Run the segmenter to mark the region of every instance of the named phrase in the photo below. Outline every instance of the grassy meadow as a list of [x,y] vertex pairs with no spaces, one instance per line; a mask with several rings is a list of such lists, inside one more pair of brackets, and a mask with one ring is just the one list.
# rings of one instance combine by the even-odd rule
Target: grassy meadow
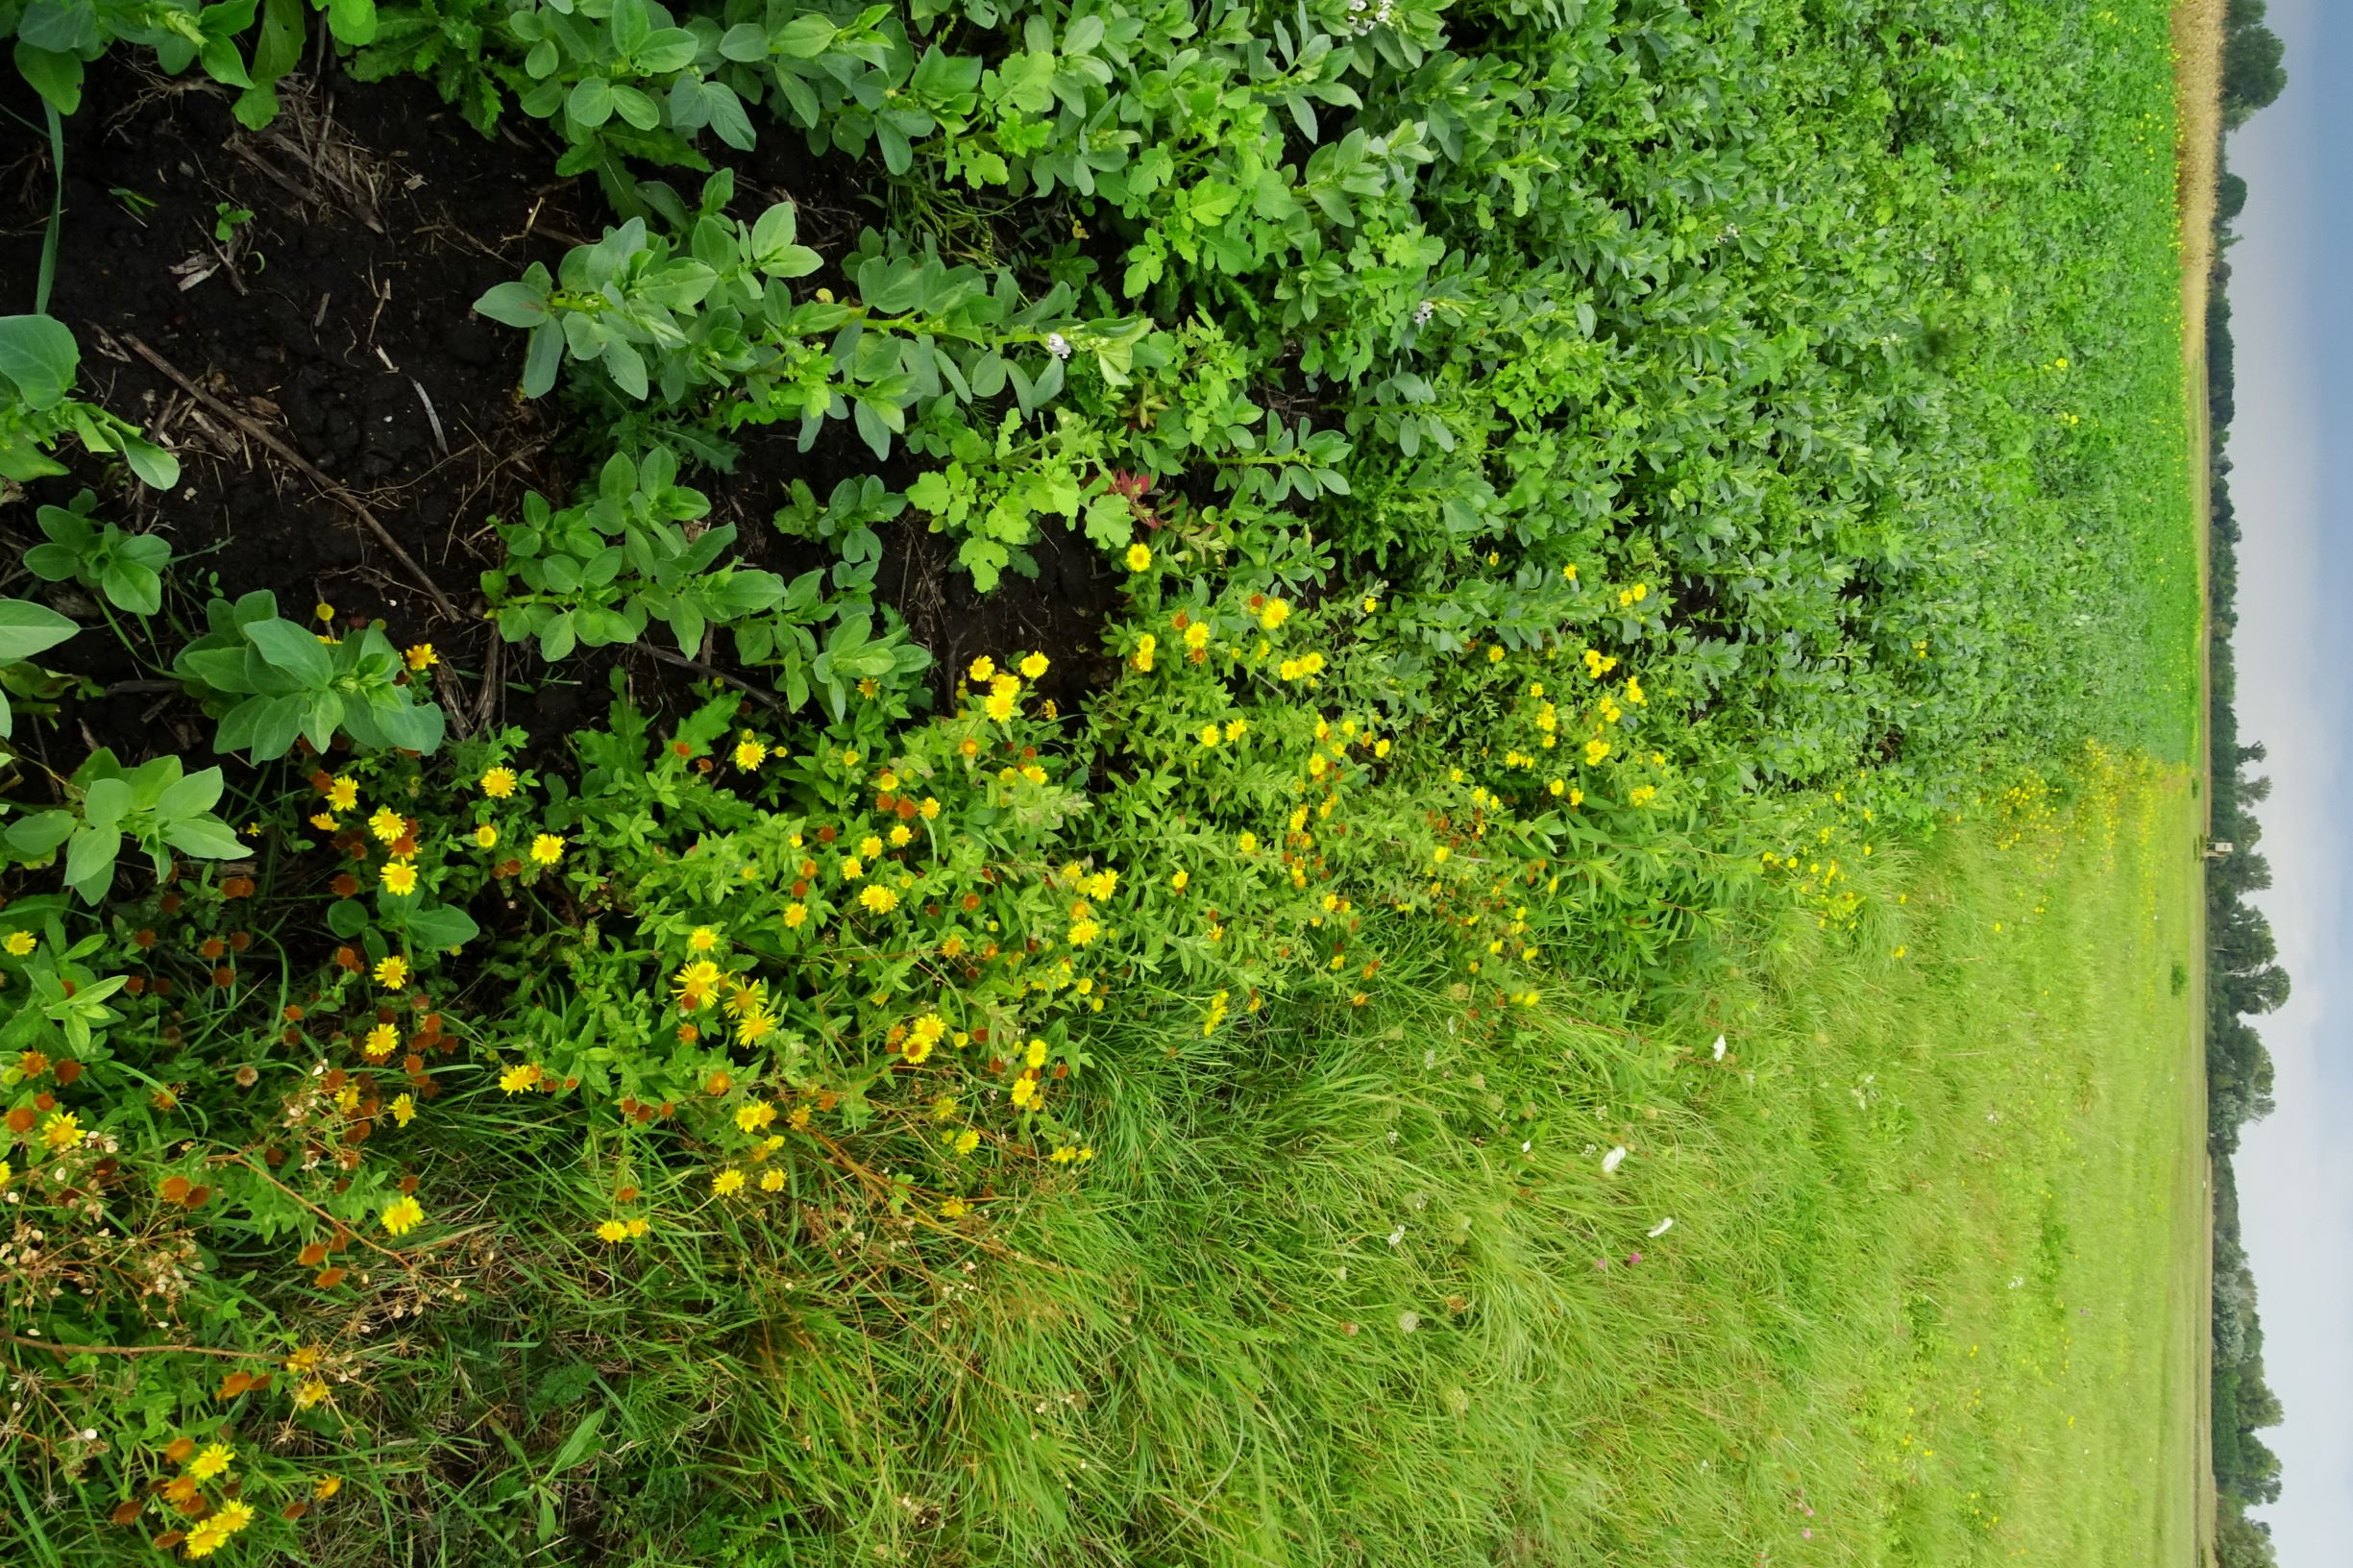
[[[43,184],[31,315],[0,317],[0,1565],[297,1561],[317,1568],[2182,1563],[2193,1554],[2207,1307],[2199,1041],[2200,667],[2168,7],[2146,0],[0,0],[42,166],[133,181],[99,269],[91,226]],[[421,205],[385,342],[347,353],[376,196]],[[324,95],[354,140],[261,186]],[[333,410],[416,460],[335,446]]]

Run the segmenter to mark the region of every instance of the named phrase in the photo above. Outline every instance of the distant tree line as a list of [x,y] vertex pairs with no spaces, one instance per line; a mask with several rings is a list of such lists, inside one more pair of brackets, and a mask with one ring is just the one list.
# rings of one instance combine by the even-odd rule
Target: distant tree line
[[[2273,1070],[2269,1056],[2249,1019],[2279,1008],[2290,992],[2268,920],[2245,897],[2271,886],[2270,867],[2255,847],[2263,833],[2253,809],[2269,796],[2269,780],[2252,771],[2267,758],[2262,744],[2242,744],[2235,712],[2236,675],[2231,638],[2236,623],[2238,526],[2222,440],[2235,411],[2228,250],[2248,192],[2243,178],[2225,171],[2218,190],[2216,257],[2206,328],[2213,502],[2210,527],[2210,716],[2212,838],[2232,847],[2208,859],[2207,1050],[2210,1151],[2214,1159],[2213,1427],[2214,1472],[2219,1498],[2215,1550],[2221,1568],[2272,1568],[2276,1559],[2267,1526],[2246,1517],[2245,1508],[2278,1499],[2280,1460],[2256,1433],[2282,1420],[2281,1402],[2264,1379],[2255,1283],[2242,1245],[2239,1203],[2231,1159],[2244,1126],[2273,1110]],[[2279,39],[2263,26],[2264,0],[2233,0],[2225,26],[2224,124],[2234,127],[2276,96],[2286,83]]]

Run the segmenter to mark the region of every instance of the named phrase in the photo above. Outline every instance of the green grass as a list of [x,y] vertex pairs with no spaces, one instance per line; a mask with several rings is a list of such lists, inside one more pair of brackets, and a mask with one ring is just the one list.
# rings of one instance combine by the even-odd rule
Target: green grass
[[[1000,1253],[944,1279],[894,1263],[893,1223],[850,1224],[824,1243],[873,1289],[796,1280],[790,1259],[763,1261],[759,1311],[715,1341],[731,1355],[671,1367],[645,1347],[613,1429],[656,1441],[700,1419],[749,1442],[772,1507],[679,1537],[777,1562],[2183,1562],[2193,1536],[2195,1344],[2204,1319],[2194,992],[2173,994],[2171,966],[2193,961],[2194,805],[2181,770],[2091,768],[2065,805],[2028,798],[1952,829],[1919,859],[1876,858],[1871,912],[1851,936],[1802,917],[1751,922],[1644,1040],[1572,1020],[1569,997],[1503,1028],[1432,984],[1383,1014],[1274,1017],[1207,1041],[1194,1030],[1126,1042],[1099,1093],[1109,1121],[1086,1181],[1003,1206]],[[654,1535],[677,1496],[625,1505]],[[638,1312],[629,1328],[642,1341],[691,1332]],[[1613,1178],[1599,1167],[1615,1143],[1631,1151]],[[701,1390],[653,1405],[664,1382]]]

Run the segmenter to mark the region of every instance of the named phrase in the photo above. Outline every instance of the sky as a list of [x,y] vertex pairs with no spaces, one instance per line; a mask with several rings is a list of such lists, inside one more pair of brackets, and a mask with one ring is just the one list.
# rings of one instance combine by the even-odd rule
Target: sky
[[2353,70],[2353,8],[2341,0],[2269,0],[2268,23],[2287,42],[2288,89],[2228,139],[2225,160],[2251,187],[2229,259],[2237,410],[2227,435],[2231,492],[2242,529],[2236,656],[2240,736],[2267,744],[2273,793],[2259,814],[2275,886],[2260,898],[2293,983],[2290,1003],[2258,1023],[2276,1065],[2276,1114],[2246,1130],[2237,1161],[2243,1237],[2257,1281],[2267,1379],[2284,1401],[2285,1423],[2264,1436],[2282,1457],[2282,1500],[2255,1516],[2270,1524],[2283,1568],[2339,1565],[2353,1535],[2353,1050],[2335,1048],[2353,1011],[2353,921],[2348,921],[2344,796],[2353,750],[2353,625],[2333,610],[2353,599],[2353,497],[2328,461],[2353,440],[2353,303],[2341,259],[2353,256],[2353,96],[2340,87]]

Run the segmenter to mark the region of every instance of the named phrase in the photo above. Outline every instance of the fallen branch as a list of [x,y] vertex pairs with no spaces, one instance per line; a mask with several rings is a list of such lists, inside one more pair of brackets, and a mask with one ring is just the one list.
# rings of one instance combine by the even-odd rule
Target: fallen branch
[[455,622],[463,619],[459,611],[365,504],[257,421],[208,393],[140,340],[135,334],[122,333],[120,341],[206,408],[226,420],[309,478],[324,496],[355,516],[427,594],[444,616]]

